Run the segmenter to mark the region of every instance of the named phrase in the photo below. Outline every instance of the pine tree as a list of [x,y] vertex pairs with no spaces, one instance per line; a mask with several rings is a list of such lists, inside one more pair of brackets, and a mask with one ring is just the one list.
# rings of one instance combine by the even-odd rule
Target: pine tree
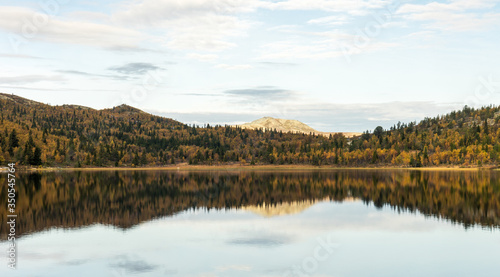
[[13,129],[9,137],[9,149],[12,148],[12,149],[19,146],[19,138],[18,140],[16,129]]
[[41,155],[42,153],[41,149],[39,147],[35,147],[35,149],[33,153],[32,158],[30,162],[31,165],[42,165]]

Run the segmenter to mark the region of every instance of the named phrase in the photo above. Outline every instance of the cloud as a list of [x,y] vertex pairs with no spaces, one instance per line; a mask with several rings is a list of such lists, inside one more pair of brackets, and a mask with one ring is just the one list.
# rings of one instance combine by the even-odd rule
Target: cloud
[[335,16],[330,16],[313,19],[310,20],[306,23],[310,24],[321,25],[334,26],[338,26],[346,24],[349,17],[344,15],[333,15]]
[[283,59],[287,60],[308,59],[326,59],[331,58],[346,57],[358,54],[380,51],[399,46],[399,43],[378,41],[374,38],[367,38],[361,35],[356,35],[348,34],[336,31],[320,32],[310,33],[308,38],[289,40],[276,41],[262,45],[259,51],[260,53],[259,59],[264,60],[270,60]]
[[287,24],[289,25],[280,25],[267,28],[267,31],[275,31],[285,33],[295,33],[299,31],[300,27],[299,25],[291,25]]
[[[0,29],[17,34],[23,42],[38,40],[54,43],[65,43],[94,46],[114,51],[154,52],[158,50],[144,48],[140,44],[149,41],[176,50],[219,51],[237,46],[232,38],[245,36],[248,29],[258,24],[241,15],[254,12],[259,9],[282,10],[318,10],[351,14],[365,14],[370,9],[378,8],[388,4],[387,0],[354,1],[348,0],[318,0],[300,1],[296,0],[278,1],[248,0],[186,0],[180,1],[158,0],[128,1],[117,6],[117,10],[110,15],[102,13],[85,11],[75,11],[63,16],[49,15],[26,8],[9,6],[0,8]],[[349,18],[345,15],[337,15],[309,20],[309,24],[337,25],[341,24]],[[41,24],[34,24],[41,18],[47,19]],[[22,34],[29,30],[29,37]]]
[[287,0],[283,1],[275,1],[271,2],[267,1],[260,6],[274,10],[299,10],[303,11],[310,10],[318,10],[332,12],[339,12],[354,15],[365,15],[372,9],[382,8],[383,7],[390,3],[390,1],[384,0],[372,0],[366,1],[360,0],[356,1],[350,0],[310,0],[306,1],[300,0]]
[[168,23],[166,27],[168,39],[166,45],[172,49],[186,50],[219,51],[226,49],[235,47],[236,44],[227,40],[231,37],[242,36],[245,30],[251,27],[250,22],[239,19],[235,16],[212,14],[205,15],[193,18],[179,18]]
[[194,17],[203,16],[209,14],[231,14],[254,11],[259,5],[259,1],[251,0],[185,0],[181,1],[159,0],[145,0],[134,2],[125,6],[122,10],[114,14],[113,18],[118,21],[128,21],[131,25],[148,26],[154,25],[174,19],[185,17]]
[[166,45],[173,49],[190,50],[218,51],[233,47],[236,45],[228,40],[231,37],[243,35],[245,30],[252,26],[250,21],[240,19],[237,15],[243,13],[252,12],[257,8],[259,1],[253,0],[214,0],[210,1],[196,0],[170,1],[164,0],[146,0],[139,2],[134,2],[125,6],[119,11],[112,16],[114,21],[126,26],[141,27],[150,27],[155,28],[164,33],[164,40]]
[[77,11],[71,12],[65,15],[66,18],[79,19],[77,20],[88,21],[99,22],[109,24],[110,22],[110,16],[106,14],[98,12],[94,12],[81,10]]
[[132,47],[128,46],[112,46],[108,47],[105,47],[106,50],[120,52],[130,52],[149,53],[165,53],[166,51],[152,49],[135,46]]
[[10,58],[27,59],[42,59],[42,58],[34,56],[29,55],[15,54],[0,54],[0,58]]
[[59,82],[67,80],[65,78],[59,75],[50,75],[52,76],[44,75],[23,75],[25,76],[5,77],[0,77],[0,85],[8,84],[12,85],[13,84],[22,84],[35,83],[49,81]]
[[128,256],[120,256],[119,258],[120,260],[110,265],[112,267],[125,270],[128,273],[134,274],[138,274],[148,272],[155,270],[159,266],[155,265],[149,264],[145,261],[141,260],[133,260],[128,257]]
[[105,48],[116,47],[123,47],[134,48],[138,47],[138,43],[143,39],[143,35],[137,31],[112,25],[100,24],[83,21],[77,21],[61,20],[47,14],[38,12],[27,8],[7,6],[2,6],[0,10],[0,29],[17,35],[17,37],[11,36],[9,40],[13,41],[27,43],[33,40],[40,40],[55,43],[63,43],[96,46]]
[[260,62],[258,63],[263,65],[270,66],[287,67],[288,67],[300,65],[298,63],[284,62]]
[[500,13],[490,12],[496,5],[496,1],[488,0],[456,0],[444,3],[438,2],[433,2],[425,4],[406,4],[400,7],[396,14],[407,20],[425,22],[423,26],[427,29],[434,29],[446,31],[468,31],[489,28],[500,25]]
[[64,261],[66,262],[61,262],[61,265],[75,266],[79,266],[87,263],[91,260],[88,259],[74,259],[76,260]]
[[131,75],[141,75],[146,73],[150,71],[158,70],[162,70],[162,68],[154,65],[150,63],[129,63],[127,64],[108,68],[108,70],[114,71],[122,74]]
[[219,64],[214,67],[217,68],[229,70],[240,70],[249,69],[253,68],[253,66],[246,64],[239,64],[233,65],[223,64]]
[[267,100],[271,99],[284,98],[288,98],[294,95],[292,91],[271,87],[257,87],[259,88],[239,89],[223,91],[225,95],[233,96],[257,98],[261,99],[264,98]]
[[283,245],[291,242],[293,240],[290,238],[286,237],[282,235],[277,235],[265,234],[267,235],[263,235],[256,237],[239,238],[230,240],[227,242],[228,244],[241,245],[253,246],[260,247],[273,247]]
[[202,54],[194,53],[190,53],[186,56],[190,59],[193,59],[204,62],[210,62],[215,60],[218,59],[218,56],[214,54]]
[[[403,37],[409,39],[410,39],[421,42],[425,40],[435,39],[437,34],[436,35],[436,31],[424,30],[426,31],[419,31],[411,33]],[[419,44],[418,44],[414,46],[417,47],[423,47],[423,45]]]
[[115,75],[111,75],[95,74],[81,71],[73,70],[57,70],[56,72],[67,74],[79,75],[83,76],[94,77],[98,77],[114,79],[119,80],[126,80],[131,79],[127,76]]
[[66,92],[70,91],[87,92],[91,91],[94,92],[116,92],[116,90],[95,89],[80,89],[64,87],[56,88],[52,86],[48,88],[36,87],[16,86],[6,86],[0,85],[0,88],[4,88],[16,90],[38,91],[43,91],[54,92],[58,91],[59,92]]
[[233,271],[243,271],[250,272],[252,269],[252,267],[245,265],[229,265],[227,266],[220,266],[216,267],[216,271],[220,272]]

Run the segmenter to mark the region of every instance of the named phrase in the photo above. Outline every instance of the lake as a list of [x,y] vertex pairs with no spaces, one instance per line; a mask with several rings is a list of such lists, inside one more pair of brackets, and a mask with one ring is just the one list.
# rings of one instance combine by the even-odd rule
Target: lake
[[26,173],[17,173],[17,270],[7,268],[7,180],[4,173],[0,178],[0,215],[3,221],[0,230],[0,276],[292,276],[497,276],[500,271],[500,217],[500,174],[494,171],[337,170],[311,171],[219,171],[93,171]]

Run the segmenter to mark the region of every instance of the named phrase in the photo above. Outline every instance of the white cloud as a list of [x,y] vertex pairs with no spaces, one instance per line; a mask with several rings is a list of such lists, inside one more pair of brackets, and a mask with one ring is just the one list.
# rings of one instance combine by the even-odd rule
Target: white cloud
[[350,18],[344,15],[333,15],[335,16],[330,16],[313,19],[308,21],[307,23],[310,24],[325,25],[332,26],[336,26],[346,24],[346,22]]
[[216,267],[216,271],[220,272],[233,271],[251,271],[252,267],[245,265],[230,265],[228,266],[220,266]]
[[253,66],[246,64],[239,64],[233,65],[223,64],[219,64],[214,67],[216,68],[231,70],[240,70],[249,69],[253,68]]
[[378,51],[398,46],[399,44],[391,42],[383,42],[371,37],[367,37],[360,34],[353,35],[336,31],[324,32],[309,33],[309,37],[298,40],[286,40],[269,43],[262,46],[259,59],[265,60],[284,59],[320,59],[333,58],[371,52]]
[[64,81],[67,80],[63,77],[59,75],[53,75],[49,76],[45,75],[23,75],[25,76],[4,77],[0,77],[0,85],[9,84],[25,84],[32,83],[47,82],[49,81],[58,82]]
[[284,10],[320,10],[332,12],[341,12],[353,15],[365,15],[372,9],[381,8],[392,2],[388,0],[371,0],[367,1],[359,0],[309,0],[305,1],[301,0],[286,0],[284,1],[277,1],[261,3],[261,6],[269,9]]
[[396,13],[407,20],[425,22],[424,27],[428,29],[434,29],[448,31],[464,31],[475,30],[500,25],[500,13],[489,12],[496,5],[496,1],[486,0],[457,0],[445,3],[433,2],[426,4],[404,4]]
[[384,23],[380,26],[384,29],[389,28],[408,28],[408,25],[406,21],[388,21],[390,22]]
[[34,11],[30,9],[17,7],[4,7],[0,8],[0,29],[18,35],[10,37],[15,41],[23,41],[25,44],[32,40],[41,40],[56,43],[64,43],[79,44],[103,47],[107,48],[120,47],[135,48],[143,36],[140,32],[124,28],[109,25],[92,23],[81,21],[65,21],[54,18],[47,14]]
[[113,15],[113,20],[125,25],[137,27],[148,27],[157,28],[165,34],[166,44],[171,48],[184,50],[189,49],[200,50],[217,51],[236,46],[228,40],[231,37],[243,35],[245,30],[251,26],[251,22],[241,19],[236,15],[243,13],[254,11],[257,7],[258,1],[252,0],[185,0],[181,1],[155,0],[145,0],[141,2],[135,2],[124,7],[124,9],[118,12]]
[[6,54],[0,53],[0,58],[11,58],[28,59],[42,59],[39,57],[29,55],[19,54]]
[[436,34],[436,32],[427,30],[428,31],[420,31],[411,33],[405,36],[405,38],[408,38],[418,40],[434,38]]
[[110,16],[106,14],[97,12],[81,11],[76,11],[65,15],[64,17],[68,19],[75,19],[83,21],[89,21],[106,23],[110,23]]
[[[230,41],[231,37],[241,36],[245,34],[245,30],[251,27],[253,23],[239,18],[239,14],[254,11],[258,2],[253,0],[207,0],[161,1],[146,0],[133,2],[123,6],[117,11],[111,15],[93,12],[77,11],[64,15],[50,15],[26,8],[9,6],[0,8],[0,30],[20,35],[15,39],[24,41],[41,40],[56,43],[67,43],[88,45],[116,49],[139,49],[138,44],[147,40],[154,40],[172,49],[218,51],[236,46],[236,44]],[[148,31],[150,35],[145,35],[144,29]]]
[[[69,43],[96,46],[110,49],[133,50],[141,50],[139,44],[147,40],[162,44],[170,49],[204,51],[219,51],[237,46],[232,38],[246,35],[246,31],[257,23],[243,18],[241,14],[254,12],[258,9],[285,10],[319,10],[344,13],[344,15],[329,16],[310,20],[308,24],[343,25],[349,18],[346,14],[356,15],[365,14],[371,9],[380,8],[389,4],[391,0],[361,0],[357,1],[347,0],[315,0],[303,1],[293,0],[279,1],[247,0],[185,0],[181,1],[161,0],[144,0],[128,2],[119,6],[117,10],[110,15],[102,13],[85,11],[76,11],[63,15],[49,15],[26,8],[16,7],[1,7],[0,12],[0,29],[21,35],[25,32],[33,33],[28,40],[41,40],[56,43]],[[33,22],[42,18],[46,21],[42,24],[33,24]],[[149,36],[142,30],[148,30]],[[287,30],[292,31],[288,25]]]
[[[157,0],[142,0],[126,5],[112,16],[114,22],[138,28],[145,27],[157,28],[159,32],[164,34],[164,42],[169,48],[181,50],[214,51],[219,51],[237,46],[230,38],[245,35],[246,30],[256,23],[241,18],[241,14],[254,12],[258,9],[283,10],[318,10],[334,12],[340,12],[353,15],[367,14],[372,9],[381,8],[389,4],[391,0],[372,0],[366,1],[360,0],[356,1],[348,0],[312,0],[304,1],[294,0],[278,1],[246,0],[185,0],[181,1]],[[308,23],[315,24],[342,25],[347,19],[344,14],[334,19],[332,16],[313,20]]]
[[254,11],[257,7],[259,2],[254,0],[185,0],[181,1],[161,0],[145,0],[134,2],[124,7],[123,11],[117,12],[114,16],[115,20],[126,21],[131,24],[138,25],[149,26],[157,24],[160,22],[168,21],[173,19],[185,17],[193,17],[202,16],[208,14],[233,14]]
[[402,6],[398,12],[403,13],[411,13],[434,12],[450,12],[465,11],[469,10],[490,8],[494,7],[496,1],[488,0],[453,0],[446,3],[434,2],[429,3],[425,4],[406,4]]
[[237,46],[234,42],[228,41],[230,37],[240,36],[244,34],[243,30],[248,29],[251,25],[249,22],[243,21],[234,16],[230,16],[211,14],[193,18],[181,18],[165,23],[165,27],[167,40],[166,46],[174,49],[185,50],[214,51],[219,51]]
[[279,26],[275,26],[265,29],[268,31],[274,31],[288,33],[296,32],[299,30],[300,26],[298,25],[277,25]]
[[218,59],[218,55],[212,54],[203,54],[193,53],[189,53],[188,55],[187,53],[187,58],[192,59],[193,59],[204,62],[210,62],[215,60]]

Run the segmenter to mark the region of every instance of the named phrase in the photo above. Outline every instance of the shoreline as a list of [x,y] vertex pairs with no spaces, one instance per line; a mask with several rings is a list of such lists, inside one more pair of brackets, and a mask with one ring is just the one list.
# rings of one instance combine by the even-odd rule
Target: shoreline
[[500,169],[496,166],[476,167],[461,167],[457,166],[445,167],[422,167],[418,168],[404,167],[392,167],[388,166],[372,167],[346,167],[324,166],[300,165],[190,165],[182,164],[184,165],[170,166],[144,167],[83,167],[79,168],[75,167],[18,167],[17,171],[30,172],[72,171],[219,171],[223,170],[228,171],[325,171],[348,170],[396,170],[419,171],[495,171]]

